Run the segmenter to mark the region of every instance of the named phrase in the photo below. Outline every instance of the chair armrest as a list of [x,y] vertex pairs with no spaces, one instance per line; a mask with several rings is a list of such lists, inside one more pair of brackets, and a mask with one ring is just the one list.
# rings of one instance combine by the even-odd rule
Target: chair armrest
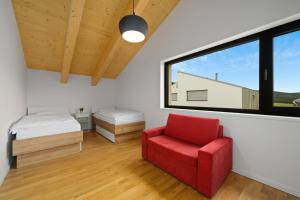
[[206,145],[199,150],[198,155],[198,166],[197,189],[209,197],[212,197],[215,192],[216,192],[232,169],[232,139],[228,137],[223,137],[215,140]]
[[166,126],[164,126],[160,127],[146,130],[143,131],[141,136],[142,150],[142,155],[143,159],[147,160],[148,156],[148,151],[147,147],[149,146],[147,146],[148,140],[147,142],[148,138],[149,138],[161,135],[164,133],[165,127]]
[[142,134],[146,136],[148,138],[157,136],[162,135],[166,127],[167,126],[161,126],[163,127],[154,128],[146,130],[144,130]]

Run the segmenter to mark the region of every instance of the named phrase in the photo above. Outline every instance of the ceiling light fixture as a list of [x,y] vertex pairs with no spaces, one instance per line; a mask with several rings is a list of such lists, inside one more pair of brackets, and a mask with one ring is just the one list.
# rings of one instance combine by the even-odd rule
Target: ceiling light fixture
[[145,39],[147,31],[148,31],[148,25],[146,21],[141,17],[137,15],[135,15],[134,6],[134,0],[133,1],[133,14],[124,16],[120,21],[119,24],[119,29],[121,33],[123,39],[129,42],[133,43],[137,43],[141,42]]

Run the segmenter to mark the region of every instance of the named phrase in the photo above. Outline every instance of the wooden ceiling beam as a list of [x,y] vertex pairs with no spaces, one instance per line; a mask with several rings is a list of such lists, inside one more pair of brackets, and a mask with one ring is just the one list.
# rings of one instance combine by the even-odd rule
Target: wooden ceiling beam
[[[120,33],[118,27],[114,30],[113,35],[105,49],[105,51],[99,60],[94,71],[92,75],[91,83],[95,86],[101,79],[108,68],[112,60],[116,55],[119,48],[121,44],[122,38]],[[142,16],[144,11],[147,6],[151,1],[152,0],[139,0],[137,4],[136,6],[135,4],[135,13],[138,15]],[[132,12],[132,2],[130,1],[128,8],[124,16],[127,15]],[[131,44],[134,45],[136,44]]]
[[71,0],[70,10],[68,22],[68,26],[66,36],[64,49],[64,53],[62,65],[61,76],[61,82],[63,83],[67,83],[68,81],[71,68],[72,61],[76,44],[77,38],[79,31],[85,3],[85,0]]

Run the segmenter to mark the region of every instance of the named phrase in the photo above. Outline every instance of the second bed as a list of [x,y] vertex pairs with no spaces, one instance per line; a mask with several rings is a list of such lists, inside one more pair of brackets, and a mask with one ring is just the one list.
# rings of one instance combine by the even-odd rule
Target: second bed
[[96,131],[106,138],[112,142],[119,142],[139,137],[141,132],[145,129],[145,124],[144,117],[143,113],[136,111],[125,109],[101,109],[93,115],[93,122],[96,126]]

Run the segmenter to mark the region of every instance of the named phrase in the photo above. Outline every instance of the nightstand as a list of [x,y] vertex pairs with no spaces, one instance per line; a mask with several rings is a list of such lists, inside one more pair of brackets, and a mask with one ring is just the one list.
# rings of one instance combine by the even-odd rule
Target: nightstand
[[76,113],[75,116],[76,120],[80,123],[81,127],[81,128],[83,131],[87,131],[90,130],[90,124],[91,124],[90,120],[91,114],[89,113]]

